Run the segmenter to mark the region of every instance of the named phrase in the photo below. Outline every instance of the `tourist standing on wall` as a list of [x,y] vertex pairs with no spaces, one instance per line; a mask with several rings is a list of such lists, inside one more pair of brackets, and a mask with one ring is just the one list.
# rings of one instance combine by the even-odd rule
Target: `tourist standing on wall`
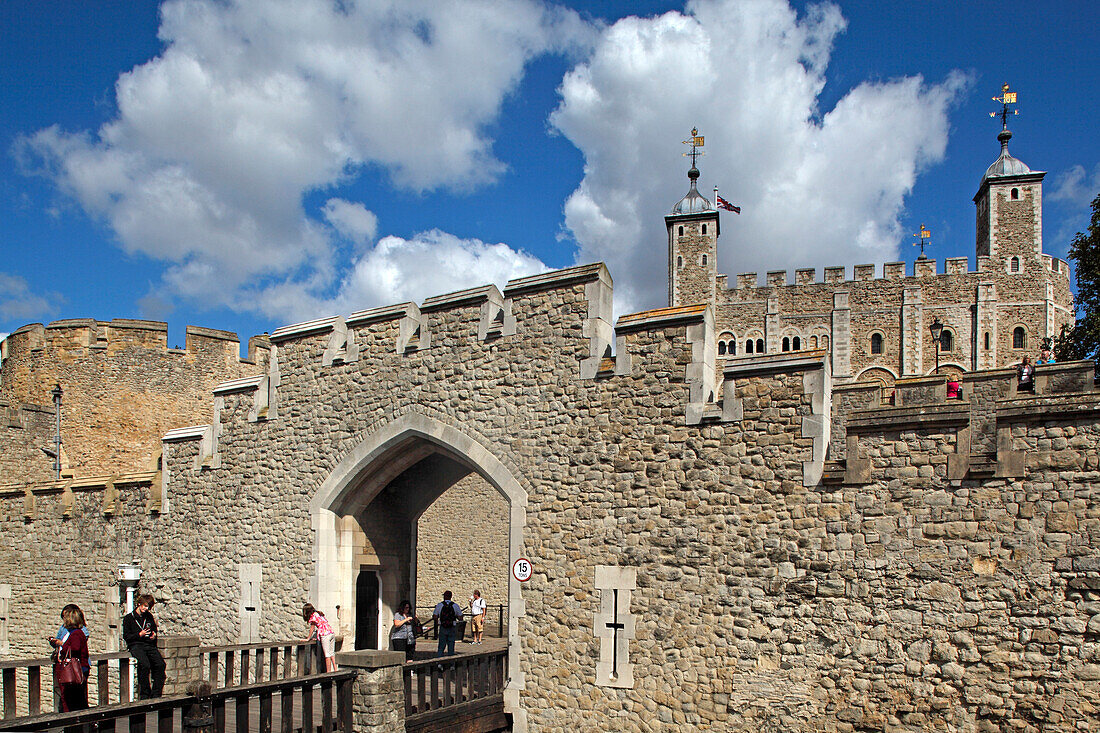
[[306,603],[303,607],[303,619],[309,623],[311,628],[309,637],[305,640],[307,643],[316,638],[321,645],[325,661],[327,672],[332,672],[337,670],[335,658],[335,633],[323,613],[319,611],[310,603]]
[[87,640],[88,636],[84,633],[85,619],[80,608],[74,604],[69,604],[62,610],[63,634],[61,640],[53,639],[49,640],[57,647],[57,656],[54,663],[54,674],[58,689],[59,705],[59,712],[69,712],[88,709],[87,672],[90,668]]
[[470,608],[473,639],[472,643],[480,645],[482,641],[485,619],[486,605],[486,601],[482,598],[479,590],[474,590],[473,594],[470,599]]
[[410,601],[403,600],[394,615],[391,636],[393,651],[404,651],[407,662],[412,659],[415,652],[416,634],[419,622],[412,609]]
[[1018,391],[1025,391],[1034,393],[1034,383],[1033,379],[1034,373],[1034,368],[1031,363],[1031,359],[1030,355],[1024,355],[1022,362],[1017,366],[1018,382]]
[[134,600],[135,607],[132,613],[126,615],[123,622],[123,636],[131,655],[136,659],[139,693],[139,699],[162,697],[166,677],[165,672],[166,664],[157,646],[158,630],[157,624],[150,610],[155,604],[155,598],[149,594],[139,594]]
[[436,622],[438,631],[437,655],[441,657],[445,653],[453,656],[456,636],[456,626],[461,619],[463,614],[462,609],[455,604],[452,599],[452,592],[448,590],[443,593],[443,599],[434,609],[433,618]]

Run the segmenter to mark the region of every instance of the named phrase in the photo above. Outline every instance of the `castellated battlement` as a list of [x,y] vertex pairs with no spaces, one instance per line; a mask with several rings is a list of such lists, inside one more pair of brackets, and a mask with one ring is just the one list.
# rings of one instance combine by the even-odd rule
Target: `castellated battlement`
[[40,405],[49,411],[51,424],[32,430],[7,426],[1,439],[10,450],[23,454],[34,471],[28,478],[42,478],[42,465],[52,466],[52,459],[41,458],[52,443],[54,430],[51,392],[56,384],[62,387],[62,475],[78,477],[105,473],[148,470],[157,461],[161,436],[169,429],[209,419],[210,393],[219,382],[265,373],[271,349],[267,335],[250,339],[248,359],[240,359],[240,344],[236,333],[193,326],[186,327],[185,349],[168,348],[166,323],[156,321],[72,319],[20,327],[3,341],[3,361],[0,365],[0,399],[11,405]]
[[186,327],[184,348],[168,348],[166,322],[129,319],[114,319],[106,322],[93,319],[66,319],[51,322],[47,325],[36,323],[23,326],[12,332],[4,341],[4,359],[15,358],[25,353],[45,351],[64,359],[97,351],[113,351],[127,349],[161,350],[167,353],[181,356],[220,355],[227,359],[256,363],[265,362],[269,348],[266,337],[258,336],[250,338],[247,359],[239,359],[240,343],[237,334],[229,331],[193,326]]
[[[1014,265],[1011,257],[999,258],[980,256],[977,260],[977,269],[969,270],[969,257],[946,258],[942,272],[938,271],[938,262],[933,259],[916,259],[910,268],[906,262],[888,262],[880,266],[873,264],[859,264],[851,267],[851,277],[847,276],[848,268],[844,266],[823,267],[822,279],[818,280],[816,268],[795,269],[793,273],[785,270],[768,271],[761,286],[758,272],[741,273],[735,276],[732,286],[728,275],[717,275],[718,290],[747,290],[769,288],[795,288],[819,285],[839,285],[856,282],[888,282],[901,281],[918,285],[932,277],[944,279],[962,275],[990,275],[1017,274],[1026,271],[1026,265],[1018,259]],[[1041,268],[1053,274],[1061,285],[1068,287],[1071,268],[1066,261],[1043,253],[1038,258]]]

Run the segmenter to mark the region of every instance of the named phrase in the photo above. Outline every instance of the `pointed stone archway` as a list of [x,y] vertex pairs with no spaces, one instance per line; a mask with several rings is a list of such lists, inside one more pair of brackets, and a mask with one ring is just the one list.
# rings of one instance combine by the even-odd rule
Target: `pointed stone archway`
[[[371,544],[374,549],[370,567],[377,572],[380,582],[380,616],[378,646],[385,649],[387,629],[399,596],[415,588],[416,544],[416,518],[451,485],[475,471],[507,500],[509,507],[508,566],[522,555],[527,493],[516,477],[487,446],[459,428],[419,412],[406,412],[369,433],[339,461],[311,501],[315,574],[311,583],[311,594],[321,608],[355,609],[355,579],[362,567],[362,544]],[[508,576],[508,608],[509,678],[505,694],[505,710],[513,714],[514,731],[525,731],[526,715],[519,705],[519,692],[525,687],[519,660],[520,643],[518,625],[525,612],[520,583]],[[354,611],[345,616],[353,620]]]

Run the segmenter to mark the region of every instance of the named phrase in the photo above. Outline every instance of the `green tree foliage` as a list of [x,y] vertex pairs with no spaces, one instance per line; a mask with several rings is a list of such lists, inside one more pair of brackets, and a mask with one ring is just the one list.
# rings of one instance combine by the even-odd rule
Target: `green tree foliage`
[[1078,232],[1071,245],[1068,256],[1074,263],[1077,286],[1076,303],[1077,317],[1075,326],[1071,329],[1064,328],[1056,343],[1056,356],[1059,360],[1090,359],[1096,360],[1100,354],[1100,194],[1091,203],[1092,212],[1091,219],[1087,232]]

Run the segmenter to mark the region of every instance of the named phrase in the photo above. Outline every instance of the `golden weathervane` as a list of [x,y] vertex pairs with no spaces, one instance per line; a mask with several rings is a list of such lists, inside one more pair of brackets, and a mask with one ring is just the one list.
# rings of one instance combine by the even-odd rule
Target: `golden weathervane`
[[926,229],[923,223],[920,226],[920,230],[918,234],[913,234],[914,237],[919,238],[920,242],[915,242],[913,246],[920,246],[921,250],[919,257],[919,259],[926,259],[924,248],[931,243],[926,240],[930,240],[931,235],[931,231]]

